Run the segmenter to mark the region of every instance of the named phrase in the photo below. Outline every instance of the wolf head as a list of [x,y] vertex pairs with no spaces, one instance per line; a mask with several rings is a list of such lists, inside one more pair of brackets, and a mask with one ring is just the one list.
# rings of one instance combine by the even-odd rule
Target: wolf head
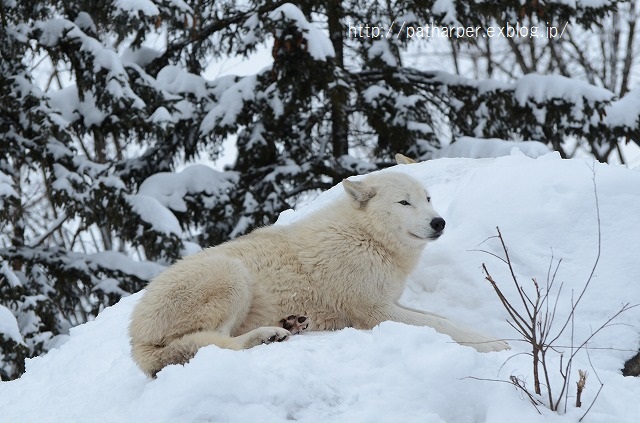
[[343,186],[348,195],[352,206],[357,210],[367,215],[367,221],[377,232],[385,234],[403,244],[411,246],[423,245],[427,242],[439,238],[442,234],[446,223],[432,207],[430,195],[421,183],[407,175],[399,173],[384,172],[370,175],[360,181],[343,180]]

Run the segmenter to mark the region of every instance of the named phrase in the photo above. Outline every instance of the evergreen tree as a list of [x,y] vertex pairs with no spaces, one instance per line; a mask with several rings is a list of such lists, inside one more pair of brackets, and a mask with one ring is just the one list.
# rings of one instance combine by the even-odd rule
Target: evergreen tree
[[[503,120],[490,117],[494,124],[489,128],[475,128],[480,136],[497,136],[501,137],[530,136],[547,143],[563,157],[573,157],[587,152],[601,161],[626,162],[622,146],[633,139],[637,141],[638,107],[634,105],[639,91],[630,92],[633,85],[638,82],[637,51],[638,38],[636,26],[640,13],[640,4],[636,2],[620,2],[617,11],[597,20],[596,24],[585,26],[577,25],[571,20],[548,19],[545,8],[537,10],[534,17],[523,14],[505,30],[507,36],[481,37],[474,42],[466,42],[456,39],[440,40],[434,48],[443,60],[443,66],[453,68],[458,75],[473,75],[477,79],[488,78],[511,82],[520,80],[523,76],[531,73],[560,75],[607,89],[621,100],[604,109],[605,116],[597,116],[591,124],[580,130],[582,116],[574,120],[570,138],[563,131],[556,132],[554,121],[565,116],[564,110],[553,110],[550,121],[546,123],[541,119],[537,130],[531,131],[534,121],[520,133],[507,127],[501,128]],[[576,104],[575,97],[566,101],[562,94],[566,91],[563,77],[558,79],[560,87],[553,93],[560,103]],[[490,21],[496,29],[505,27],[505,18],[497,17]],[[418,44],[409,45],[409,56],[420,48]],[[522,109],[527,116],[543,107]],[[544,80],[538,79],[538,84],[544,89]],[[567,127],[565,122],[560,122],[561,130]],[[472,130],[468,129],[462,133],[471,134]],[[488,108],[482,112],[488,116]],[[576,84],[569,80],[567,84]]]
[[[124,295],[137,291],[165,265],[199,246],[214,245],[275,220],[279,213],[303,198],[353,175],[388,166],[395,151],[426,160],[439,148],[443,124],[455,135],[535,139],[557,146],[570,136],[587,138],[604,147],[616,142],[616,137],[636,137],[639,117],[611,122],[603,118],[615,100],[612,93],[584,82],[532,75],[512,83],[466,79],[441,70],[411,69],[403,66],[402,53],[413,40],[408,34],[424,24],[480,26],[541,16],[548,22],[596,23],[618,3],[511,1],[494,2],[432,1],[303,1],[293,4],[276,1],[229,1],[155,0],[106,2],[70,1],[65,2],[0,0],[0,302],[0,319],[14,330],[0,333],[1,378],[17,377],[23,370],[22,358],[47,351],[73,326],[88,320]],[[223,76],[209,81],[202,76],[210,59],[247,55],[267,46],[272,47],[273,65],[248,76]],[[239,159],[223,173],[198,164],[176,173],[176,167],[202,156],[215,160],[222,152],[222,142],[235,136]],[[378,33],[361,31],[366,24],[383,30]],[[158,36],[164,39],[162,47],[153,47]]]

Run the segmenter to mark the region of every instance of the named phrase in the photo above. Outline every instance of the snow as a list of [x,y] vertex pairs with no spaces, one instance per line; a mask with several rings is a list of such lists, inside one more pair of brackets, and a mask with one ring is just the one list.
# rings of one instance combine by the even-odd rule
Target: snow
[[153,1],[145,0],[117,0],[113,3],[117,8],[129,13],[130,15],[137,16],[140,14],[148,16],[155,16],[160,14],[160,11]]
[[471,158],[491,158],[511,155],[514,150],[522,153],[527,156],[534,158],[547,154],[551,151],[545,144],[537,141],[509,141],[493,138],[488,139],[468,137],[462,137],[456,138],[456,141],[436,152],[436,157],[441,158],[454,158],[458,157]]
[[351,155],[346,154],[341,156],[337,158],[337,161],[342,168],[349,169],[356,173],[367,173],[376,170],[376,167],[370,161],[359,159]]
[[1,171],[0,172],[0,204],[2,204],[2,197],[14,197],[18,198],[19,197],[15,190],[13,189],[12,184],[13,186],[13,181],[11,177]]
[[171,8],[175,8],[183,11],[184,12],[192,14],[194,13],[193,9],[185,2],[181,0],[168,0],[170,1],[166,2]]
[[[582,119],[584,103],[585,99],[588,103],[597,102],[609,101],[614,99],[614,94],[610,91],[604,88],[594,86],[584,82],[559,75],[541,75],[532,73],[524,76],[515,82],[515,88],[514,97],[522,107],[526,106],[530,101],[539,105],[555,99],[559,100],[563,100],[571,104],[571,112],[574,118],[578,120]],[[545,109],[544,107],[537,111],[538,121],[543,122],[545,121],[544,113]]]
[[91,17],[92,16],[85,12],[79,12],[74,22],[76,25],[86,33],[97,33],[97,28]]
[[231,186],[235,174],[231,172],[222,173],[204,165],[192,165],[179,172],[161,172],[153,175],[145,180],[140,186],[137,194],[128,196],[128,201],[134,211],[139,215],[141,219],[150,224],[154,230],[167,234],[175,234],[179,236],[183,233],[179,223],[172,211],[181,212],[187,211],[187,205],[184,198],[190,194],[201,194],[205,206],[213,207],[215,201],[222,199],[226,192]]
[[564,100],[569,103],[577,103],[572,106],[577,114],[585,102],[589,104],[614,100],[614,93],[604,88],[594,86],[582,81],[565,77],[560,75],[544,75],[532,73],[523,76],[514,82],[507,82],[489,79],[485,80],[476,80],[459,76],[445,72],[436,71],[433,79],[446,85],[460,85],[476,88],[480,94],[503,90],[514,91],[514,97],[521,107],[533,104],[540,104],[555,100]]
[[362,96],[366,102],[372,104],[375,108],[377,105],[376,99],[380,96],[387,96],[390,94],[390,90],[386,88],[379,85],[371,85],[362,91]]
[[202,121],[199,130],[201,134],[206,134],[210,132],[217,126],[232,126],[236,121],[237,115],[241,112],[245,102],[254,98],[257,84],[258,82],[257,75],[253,75],[244,77],[229,86],[226,84],[231,81],[228,77],[223,79],[226,90],[223,91],[219,98],[219,102],[209,111]]
[[284,165],[275,166],[273,170],[263,178],[263,181],[275,182],[280,176],[295,175],[301,174],[303,171],[302,167],[291,160],[287,158],[286,163],[288,164]]
[[77,87],[73,85],[48,93],[50,104],[54,110],[58,111],[62,117],[67,122],[74,122],[79,116],[79,110],[78,112],[79,102]]
[[532,73],[524,76],[515,83],[515,98],[519,101],[521,106],[524,106],[528,101],[532,100],[538,103],[543,103],[553,99],[563,98],[570,102],[576,102],[585,97],[593,101],[607,101],[612,100],[614,96],[612,92],[604,88],[597,87],[584,82],[559,75],[543,75]]
[[154,123],[160,123],[165,125],[168,123],[176,122],[175,121],[170,112],[166,108],[161,106],[157,108],[149,118],[150,121]]
[[[214,198],[220,198],[226,191],[232,187],[232,183],[229,179],[229,173],[225,173],[217,171],[205,165],[192,165],[179,172],[161,172],[153,175],[145,180],[139,187],[138,194],[153,197],[164,206],[178,212],[187,212],[187,206],[184,198],[187,194],[204,193]],[[213,206],[212,203],[207,206]]]
[[123,64],[136,64],[141,67],[146,66],[154,60],[161,56],[161,52],[153,48],[142,46],[143,47],[133,48],[129,47],[125,49],[121,55],[121,59]]
[[177,66],[169,65],[161,69],[156,78],[158,84],[168,91],[174,94],[179,94],[183,95],[188,94],[192,95],[196,98],[200,99],[207,96],[208,92],[205,79],[200,76],[190,73]]
[[142,280],[150,280],[163,270],[165,267],[156,263],[147,261],[145,262],[134,261],[124,254],[116,251],[102,251],[85,256],[87,260],[94,268],[95,266],[114,271],[120,271],[127,274],[132,275]]
[[11,339],[17,343],[22,345],[24,343],[21,335],[17,320],[12,313],[8,308],[0,304],[0,336],[6,338]]
[[274,10],[269,14],[269,18],[274,21],[283,20],[294,22],[298,29],[302,31],[302,35],[307,41],[307,51],[311,57],[318,61],[324,61],[331,57],[335,57],[335,52],[332,44],[327,34],[312,24],[308,22],[303,12],[297,7],[290,3],[285,3]]
[[[97,99],[95,93],[90,94],[92,95],[85,95],[83,100],[78,100],[77,106],[75,110],[82,116],[84,126],[88,128],[95,126],[100,126],[109,115],[109,114],[100,108],[96,101]],[[72,101],[72,97],[70,97],[68,101]],[[109,88],[113,85],[109,84]]]
[[623,127],[636,128],[640,119],[640,88],[637,88],[627,93],[625,96],[618,100],[611,103],[607,108],[606,112],[607,114],[604,120],[607,125],[614,127],[619,126]]
[[435,15],[443,15],[442,23],[453,25],[461,25],[457,18],[456,6],[452,0],[437,0],[433,3],[432,12]]
[[[447,315],[482,332],[510,340],[512,351],[484,354],[456,344],[432,329],[387,322],[369,331],[350,329],[332,332],[314,332],[292,337],[289,341],[238,352],[209,347],[203,349],[187,365],[165,367],[154,381],[144,376],[130,357],[127,327],[130,315],[141,294],[135,294],[104,310],[94,321],[71,329],[69,341],[44,356],[26,361],[27,372],[17,381],[0,383],[0,407],[3,421],[74,422],[205,421],[244,422],[248,421],[359,422],[384,421],[425,422],[577,422],[597,395],[600,378],[604,387],[584,421],[633,423],[640,414],[640,385],[637,378],[625,378],[619,374],[625,360],[638,351],[640,307],[627,311],[589,343],[589,358],[583,350],[574,360],[567,413],[555,414],[542,405],[540,415],[524,396],[507,383],[475,380],[470,378],[508,380],[511,375],[522,377],[531,385],[532,377],[526,346],[506,322],[506,313],[479,268],[483,262],[510,299],[516,295],[503,262],[477,249],[500,253],[499,244],[492,237],[500,226],[519,279],[528,290],[530,278],[545,279],[551,257],[563,260],[557,275],[563,291],[552,290],[552,299],[559,295],[555,329],[567,317],[572,295],[583,287],[597,254],[597,221],[591,167],[595,172],[601,215],[602,253],[595,275],[578,308],[574,326],[574,340],[579,343],[625,303],[640,304],[640,266],[637,259],[637,238],[640,233],[640,172],[584,160],[561,160],[555,152],[534,159],[521,154],[488,159],[444,158],[418,164],[396,166],[387,170],[410,174],[428,186],[434,206],[448,222],[444,237],[428,246],[401,299],[402,304]],[[321,194],[305,208],[281,214],[278,225],[288,224],[330,204],[332,200],[345,194],[339,185]],[[589,372],[582,408],[575,408],[575,375],[580,368]],[[552,354],[551,385],[560,383],[559,356]],[[569,331],[558,340],[558,346],[572,343]]]
[[0,267],[0,274],[9,285],[12,289],[13,288],[21,286],[21,283],[19,279],[12,269],[10,269],[8,264],[5,260]]
[[39,41],[42,45],[47,46],[54,46],[58,42],[64,31],[68,30],[69,24],[71,24],[68,20],[62,19],[53,19],[46,22],[39,22],[38,28],[41,32],[39,37]]
[[609,6],[615,3],[611,0],[557,0],[556,3],[560,4],[564,4],[572,8],[577,9],[578,7],[587,8],[596,8]]
[[119,281],[113,278],[105,278],[99,282],[93,287],[93,291],[101,291],[108,294],[114,294],[122,296],[126,296],[130,294],[119,287]]
[[[40,32],[38,41],[45,46],[54,46],[62,41],[68,42],[85,54],[91,55],[93,63],[93,72],[98,75],[104,74],[104,78],[107,82],[106,88],[102,94],[107,93],[116,100],[120,100],[136,109],[143,109],[147,106],[144,101],[134,93],[128,82],[129,77],[117,52],[111,48],[103,46],[98,40],[85,34],[78,24],[89,31],[94,29],[90,17],[86,14],[79,14],[75,24],[65,19],[53,19],[46,21],[36,21],[33,26]],[[85,91],[79,91],[77,86],[73,84],[65,88],[48,93],[54,110],[60,111],[61,117],[54,115],[55,120],[64,126],[81,118],[85,127],[99,126],[113,112],[109,108],[103,109],[98,100],[99,96],[89,89]]]
[[147,195],[135,194],[127,197],[127,201],[131,206],[133,211],[139,215],[142,220],[146,222],[156,231],[169,235],[174,234],[179,237],[183,234],[178,220],[174,214],[160,203],[157,199]]
[[371,42],[371,46],[368,50],[368,56],[370,60],[377,57],[381,59],[385,64],[391,67],[395,67],[399,64],[391,49],[388,39],[380,38],[382,39],[376,39]]

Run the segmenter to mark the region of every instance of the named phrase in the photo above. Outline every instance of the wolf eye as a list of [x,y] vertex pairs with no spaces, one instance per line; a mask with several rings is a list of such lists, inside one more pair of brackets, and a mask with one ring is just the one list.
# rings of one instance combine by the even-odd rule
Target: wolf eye
[[431,197],[427,197],[427,202],[431,202]]
[[398,203],[405,206],[409,206],[411,204],[408,201],[404,200],[400,201]]

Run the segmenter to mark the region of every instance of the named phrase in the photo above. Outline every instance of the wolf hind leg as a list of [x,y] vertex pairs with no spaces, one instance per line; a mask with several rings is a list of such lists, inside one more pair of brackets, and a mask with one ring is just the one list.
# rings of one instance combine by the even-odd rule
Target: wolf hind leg
[[277,327],[260,327],[244,334],[233,337],[213,331],[206,331],[198,332],[186,335],[174,341],[167,346],[167,364],[183,364],[193,357],[199,349],[206,346],[213,345],[226,349],[239,350],[251,348],[261,344],[268,344],[274,342],[281,342],[287,339],[291,334],[288,330]]
[[280,327],[260,327],[237,337],[231,338],[235,344],[235,349],[247,349],[262,344],[268,344],[274,342],[282,342],[292,335],[290,331]]
[[164,367],[171,364],[184,364],[194,357],[200,348],[211,345],[226,349],[237,350],[247,349],[262,344],[268,344],[274,342],[282,342],[292,335],[288,330],[278,327],[261,327],[239,336],[233,337],[214,331],[202,331],[189,334],[174,340],[165,347],[160,346],[137,344],[133,344],[133,353],[144,372],[153,378]]
[[199,349],[206,346],[213,345],[226,349],[237,350],[247,349],[262,344],[266,344],[274,342],[281,342],[287,339],[291,334],[288,330],[278,327],[260,327],[244,334],[233,337],[214,331],[206,331],[198,332],[186,335],[172,342],[166,347],[168,355],[167,364],[173,364],[184,363],[194,356]]

